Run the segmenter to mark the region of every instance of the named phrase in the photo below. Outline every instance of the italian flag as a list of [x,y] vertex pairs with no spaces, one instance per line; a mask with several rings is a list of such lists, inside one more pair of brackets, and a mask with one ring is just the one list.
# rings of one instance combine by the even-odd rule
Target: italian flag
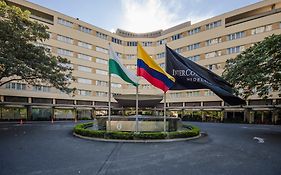
[[121,62],[119,58],[116,53],[111,46],[110,44],[109,46],[109,74],[115,74],[119,76],[125,81],[134,85],[134,86],[138,86],[138,77],[133,73],[126,68]]

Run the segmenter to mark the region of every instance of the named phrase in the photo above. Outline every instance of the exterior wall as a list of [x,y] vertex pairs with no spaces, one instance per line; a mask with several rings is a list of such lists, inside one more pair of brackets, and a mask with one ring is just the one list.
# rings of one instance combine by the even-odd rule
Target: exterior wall
[[[81,83],[77,80],[71,84],[78,89],[89,92],[87,96],[77,94],[73,96],[61,93],[57,90],[51,87],[48,92],[34,91],[32,85],[26,85],[25,90],[21,90],[7,89],[6,86],[0,87],[1,101],[5,102],[5,96],[15,96],[33,98],[52,98],[55,105],[57,99],[63,99],[74,100],[74,104],[78,100],[89,101],[93,104],[97,102],[107,102],[108,97],[102,93],[107,93],[109,87],[97,85],[98,81],[103,81],[108,82],[108,76],[98,74],[99,70],[108,71],[108,64],[97,63],[99,59],[108,60],[108,54],[98,51],[97,47],[107,49],[109,41],[117,53],[121,54],[123,64],[128,65],[132,68],[136,63],[136,46],[127,46],[127,42],[152,42],[151,46],[145,46],[144,49],[160,64],[164,64],[164,57],[158,59],[156,55],[165,51],[164,44],[159,45],[158,41],[165,39],[168,41],[167,45],[173,49],[183,48],[181,54],[186,57],[199,55],[200,59],[196,62],[201,65],[207,67],[214,66],[213,71],[220,76],[223,71],[226,60],[230,58],[234,58],[238,53],[228,54],[227,48],[239,46],[249,47],[253,44],[262,40],[267,36],[281,33],[281,0],[267,0],[208,19],[201,22],[190,25],[190,22],[162,31],[160,36],[154,37],[129,37],[118,35],[79,20],[23,0],[9,0],[8,2],[31,10],[33,18],[48,25],[51,36],[44,44],[51,48],[52,54],[57,55],[59,49],[64,49],[72,52],[71,56],[62,55],[70,60],[74,70],[73,75],[78,79],[80,78],[89,79],[90,83],[86,84]],[[206,94],[205,90],[197,90],[193,95],[191,91],[176,91],[168,92],[167,103],[202,102],[206,102],[221,101],[221,99],[211,93]],[[135,94],[135,88],[127,84],[118,77],[112,77],[112,83],[120,84],[121,88],[117,87],[112,87],[112,92],[116,94]],[[139,91],[144,94],[162,94],[162,92],[148,84],[143,78],[140,83],[142,84]],[[252,29],[271,25],[271,30],[252,35]],[[228,35],[244,31],[244,37],[233,40],[228,40]],[[68,37],[72,39],[72,43],[66,43],[58,40],[59,35]],[[216,38],[221,38],[219,43],[208,46],[205,41]],[[221,25],[208,30],[207,25],[220,20]],[[73,24],[70,28],[59,23],[59,19],[65,20]],[[192,50],[188,50],[187,46],[200,42],[200,47]],[[220,50],[220,54],[211,58],[207,58],[206,54]],[[79,54],[91,56],[91,61],[83,60],[78,58]],[[90,44],[93,48],[84,48],[78,45],[80,41]],[[79,30],[80,25],[91,30],[88,34]],[[190,35],[189,31],[199,27],[201,28],[200,32]],[[79,66],[90,68],[90,72],[85,72],[78,70]],[[172,40],[171,37],[179,33],[182,37],[176,40]],[[113,38],[121,40],[123,44],[117,44],[111,41]],[[107,36],[107,38],[101,38],[96,36],[100,33]],[[35,16],[38,12],[43,13],[42,17]],[[134,59],[128,59],[128,55],[135,55]],[[272,100],[279,97],[274,93]],[[258,97],[254,96],[251,98],[255,99]],[[132,70],[137,71],[134,67]]]

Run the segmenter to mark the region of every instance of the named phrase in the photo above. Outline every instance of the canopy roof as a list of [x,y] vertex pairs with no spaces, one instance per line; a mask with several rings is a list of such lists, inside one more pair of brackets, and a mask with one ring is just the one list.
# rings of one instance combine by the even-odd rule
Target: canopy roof
[[[163,97],[164,96],[158,95],[147,95],[139,94],[138,97],[139,100],[138,101],[139,107],[154,107],[156,106],[162,101]],[[135,107],[136,105],[136,94],[127,94],[123,95],[115,95],[113,96],[116,101],[117,101],[120,106],[125,107]]]

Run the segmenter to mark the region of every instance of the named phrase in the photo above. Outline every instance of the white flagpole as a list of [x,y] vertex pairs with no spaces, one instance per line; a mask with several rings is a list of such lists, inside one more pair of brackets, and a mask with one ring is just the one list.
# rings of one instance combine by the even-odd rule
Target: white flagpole
[[[166,125],[166,92],[164,92],[164,132],[168,131],[167,130]],[[164,63],[165,65],[165,72],[166,70],[166,62],[167,56],[166,49],[167,45],[165,42],[165,59]]]
[[136,132],[140,131],[139,130],[138,121],[138,84],[136,87]]
[[166,126],[166,92],[164,92],[164,132],[166,132],[167,131]]
[[[108,86],[109,84],[108,99],[108,127],[109,125],[108,129],[110,132],[111,128],[111,74],[109,69],[108,71],[109,77],[109,81]],[[110,51],[109,52],[109,60],[110,58]],[[110,42],[109,45],[110,46]],[[108,48],[110,49],[110,47]]]

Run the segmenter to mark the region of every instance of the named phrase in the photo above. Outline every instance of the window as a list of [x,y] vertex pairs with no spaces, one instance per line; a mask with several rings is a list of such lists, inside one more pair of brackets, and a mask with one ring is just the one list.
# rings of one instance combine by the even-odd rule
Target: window
[[108,36],[105,34],[101,33],[97,31],[96,34],[97,37],[102,39],[107,40]]
[[152,46],[152,42],[142,42],[142,45],[145,47]]
[[187,97],[193,97],[200,96],[200,91],[190,91],[186,92]]
[[171,38],[172,42],[174,40],[177,40],[183,37],[183,35],[181,34],[175,34],[177,35],[173,35]]
[[58,23],[68,27],[73,27],[73,23],[64,19],[60,18],[58,18]]
[[101,97],[107,97],[107,92],[105,92],[97,91],[96,94],[96,96]]
[[78,89],[78,95],[85,96],[91,96],[92,95],[91,91],[87,90],[84,90]]
[[122,56],[122,54],[118,52],[116,52],[116,54],[120,59]]
[[83,78],[79,78],[77,79],[78,83],[87,84],[92,84],[92,80]]
[[162,39],[162,40],[157,41],[157,44],[158,46],[163,44],[167,43],[167,40],[166,39]]
[[88,33],[90,34],[92,31],[92,30],[86,27],[79,25],[79,30],[83,32]]
[[218,21],[217,21],[210,23],[206,25],[206,30],[212,29],[217,27],[221,26],[221,20],[220,20]]
[[206,41],[206,45],[208,46],[220,43],[221,41],[222,43],[222,38],[220,37],[218,38],[210,39]]
[[237,46],[235,47],[227,48],[227,54],[240,53],[240,52],[245,50],[245,47],[243,46]]
[[242,32],[238,32],[236,33],[230,34],[227,36],[228,40],[233,40],[241,38],[245,36],[245,32],[243,30]]
[[79,53],[78,56],[78,58],[84,60],[88,61],[92,61],[92,57],[90,56]]
[[108,75],[108,72],[103,70],[97,69],[96,70],[96,74],[103,75]]
[[34,85],[33,87],[33,91],[40,92],[50,92],[50,87],[48,86],[38,85]]
[[11,82],[9,83],[7,83],[5,88],[9,89],[20,90],[26,90],[26,84],[19,83],[15,83]]
[[163,53],[160,53],[156,55],[156,59],[164,58],[165,56],[165,52],[161,52]]
[[83,66],[78,66],[78,70],[80,71],[87,72],[92,72],[92,68],[87,67]]
[[143,84],[142,87],[144,89],[151,89],[151,86],[148,84]]
[[60,35],[58,35],[57,38],[57,40],[61,41],[66,43],[73,44],[73,39],[72,38]]
[[206,65],[206,68],[209,70],[217,70],[221,68],[221,64],[209,64],[211,65]]
[[125,56],[127,57],[125,58],[129,59],[133,59],[137,56],[133,54],[129,54]]
[[34,43],[34,45],[43,47],[48,51],[50,52],[52,49],[52,47],[48,45],[41,43],[38,42]]
[[171,93],[170,96],[172,98],[180,98],[184,95],[181,93]]
[[208,90],[205,90],[204,95],[207,96],[214,96],[215,95],[212,91]]
[[73,64],[67,63],[58,63],[58,65],[59,65],[66,68],[72,68],[73,70]]
[[183,49],[184,48],[178,48],[174,50],[178,53],[181,53]]
[[266,26],[258,27],[251,30],[251,34],[253,35],[265,32],[266,31],[271,31],[272,29],[272,25],[268,25]]
[[47,31],[47,32],[49,35],[49,39],[51,39],[53,35],[52,34],[51,32]]
[[116,88],[121,88],[123,86],[121,84],[115,83],[111,83],[111,87]]
[[192,50],[196,49],[200,47],[200,43],[194,43],[196,44],[192,44],[187,46],[187,50]]
[[188,59],[195,62],[199,60],[200,60],[200,55],[194,55],[196,56],[191,56],[186,58]]
[[132,70],[136,69],[136,65],[134,64],[130,64],[125,66],[127,67],[125,68],[130,69],[134,69]]
[[131,42],[127,42],[127,46],[137,46],[137,42],[133,41]]
[[201,28],[202,27],[198,27],[194,29],[188,31],[188,35],[193,35],[199,32],[200,32]]
[[272,25],[267,25],[265,29],[265,31],[271,31],[272,29]]
[[103,86],[107,87],[108,86],[108,82],[104,81],[97,80],[96,83],[97,86]]
[[58,47],[57,52],[59,55],[68,56],[73,56],[73,52],[71,51],[59,48]]
[[108,54],[108,49],[107,49],[100,47],[96,46],[96,50],[97,52],[101,52],[107,54]]
[[117,44],[122,45],[122,40],[112,37],[112,42],[116,43]]
[[108,63],[108,61],[104,59],[98,58],[96,58],[96,63],[104,64],[107,65]]
[[159,66],[163,69],[165,69],[165,63],[160,63]]
[[208,53],[205,54],[205,58],[213,58],[214,57],[221,56],[221,51],[216,51]]
[[80,41],[78,42],[78,46],[89,49],[92,49],[92,45],[91,44]]

